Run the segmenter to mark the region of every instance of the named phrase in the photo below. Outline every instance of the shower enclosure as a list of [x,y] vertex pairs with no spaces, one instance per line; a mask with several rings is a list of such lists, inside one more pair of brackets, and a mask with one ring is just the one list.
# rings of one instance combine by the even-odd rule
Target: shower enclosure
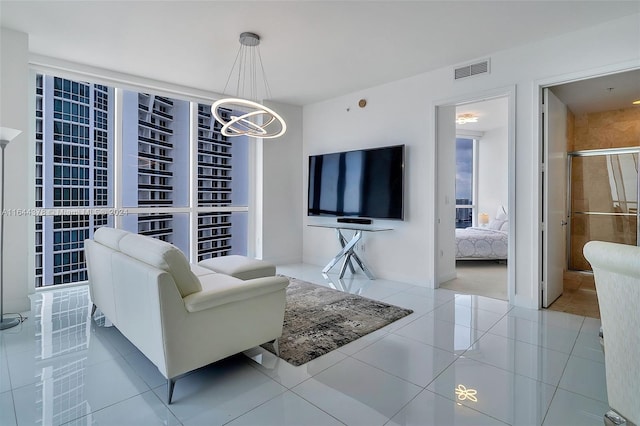
[[568,270],[590,271],[591,267],[582,254],[583,247],[588,241],[597,240],[633,245],[638,245],[639,240],[638,217],[638,203],[640,187],[638,173],[640,147],[632,148],[588,150],[568,153],[568,222],[569,228],[567,248]]

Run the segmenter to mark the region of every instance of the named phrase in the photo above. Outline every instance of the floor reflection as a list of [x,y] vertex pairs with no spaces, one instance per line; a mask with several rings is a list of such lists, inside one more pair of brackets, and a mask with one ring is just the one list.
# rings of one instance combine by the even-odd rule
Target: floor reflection
[[43,425],[60,424],[89,415],[92,411],[85,395],[85,376],[87,357],[91,336],[91,330],[89,293],[86,286],[60,291],[41,292],[34,297],[33,306],[36,345],[38,355],[36,361],[36,375],[39,379],[36,385],[35,408],[39,413]]

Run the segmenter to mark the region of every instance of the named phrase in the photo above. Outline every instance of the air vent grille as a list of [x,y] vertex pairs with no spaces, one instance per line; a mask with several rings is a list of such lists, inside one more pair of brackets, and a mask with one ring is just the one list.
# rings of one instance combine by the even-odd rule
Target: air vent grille
[[454,79],[456,80],[490,72],[490,67],[489,60],[484,60],[477,63],[465,65],[466,66],[459,67],[454,70]]

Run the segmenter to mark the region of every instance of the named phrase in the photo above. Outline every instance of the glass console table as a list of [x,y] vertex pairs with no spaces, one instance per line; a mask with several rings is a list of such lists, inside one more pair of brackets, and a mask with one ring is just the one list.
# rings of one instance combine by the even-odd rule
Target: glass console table
[[[392,230],[392,228],[385,228],[368,225],[364,225],[343,223],[338,223],[334,224],[310,224],[307,226],[325,228],[331,228],[335,229],[336,235],[340,244],[341,250],[336,255],[322,270],[323,274],[327,274],[343,257],[344,259],[340,271],[339,278],[343,278],[348,266],[352,274],[355,274],[355,270],[351,261],[353,259],[358,265],[369,279],[373,280],[376,278],[366,265],[355,252],[356,245],[361,238],[363,232],[379,232]],[[342,230],[353,231],[353,236],[348,240],[343,233]]]

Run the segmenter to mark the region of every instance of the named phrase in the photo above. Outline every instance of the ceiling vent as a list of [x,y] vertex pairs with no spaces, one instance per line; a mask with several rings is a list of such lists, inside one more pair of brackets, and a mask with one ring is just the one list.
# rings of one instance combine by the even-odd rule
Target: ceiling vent
[[475,63],[466,65],[454,69],[454,79],[457,80],[473,76],[490,72],[490,60],[489,59],[479,62]]

